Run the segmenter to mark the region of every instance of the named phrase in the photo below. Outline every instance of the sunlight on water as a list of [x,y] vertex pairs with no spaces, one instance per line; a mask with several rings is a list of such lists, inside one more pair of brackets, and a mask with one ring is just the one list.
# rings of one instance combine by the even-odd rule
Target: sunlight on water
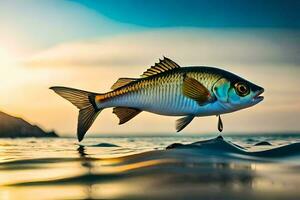
[[[187,194],[191,199],[208,198],[212,197],[226,199],[274,199],[297,199],[300,195],[297,187],[300,183],[299,169],[300,147],[296,142],[300,140],[300,136],[296,135],[289,137],[235,136],[212,140],[206,142],[207,136],[199,139],[203,141],[189,145],[180,145],[179,143],[187,144],[199,141],[198,137],[130,137],[88,138],[80,145],[73,139],[64,138],[50,139],[0,139],[0,199],[63,199],[150,199],[184,199]],[[253,146],[260,141],[269,141],[273,146]],[[173,143],[178,143],[168,147],[165,151],[166,147]]]

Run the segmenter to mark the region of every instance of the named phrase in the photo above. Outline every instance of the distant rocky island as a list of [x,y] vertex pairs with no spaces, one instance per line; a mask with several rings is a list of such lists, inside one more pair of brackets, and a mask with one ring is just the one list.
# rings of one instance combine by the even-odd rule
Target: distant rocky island
[[39,127],[31,124],[21,118],[16,117],[12,116],[0,111],[0,138],[7,137],[13,138],[20,137],[58,137],[58,136],[54,131],[48,132],[46,132]]

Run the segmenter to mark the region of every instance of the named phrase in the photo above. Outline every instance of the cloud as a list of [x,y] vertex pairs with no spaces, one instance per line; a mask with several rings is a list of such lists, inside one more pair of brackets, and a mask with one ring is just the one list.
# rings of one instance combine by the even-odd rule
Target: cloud
[[95,11],[77,3],[70,1],[50,0],[52,1],[42,0],[37,1],[33,0],[22,1],[14,0],[8,1],[0,1],[0,25],[1,29],[0,34],[0,40],[1,46],[5,46],[12,51],[27,55],[48,47],[64,42],[77,40],[100,36],[108,36],[134,31],[141,28],[137,26],[119,23],[108,18]]
[[139,66],[147,64],[154,58],[158,59],[164,55],[179,60],[184,60],[193,64],[235,64],[240,63],[255,64],[259,63],[272,64],[282,64],[299,65],[300,61],[299,54],[300,32],[292,32],[280,30],[226,29],[189,29],[178,28],[174,29],[160,29],[153,31],[142,31],[135,33],[101,39],[94,39],[61,44],[33,56],[27,62],[28,65],[41,67],[44,66],[95,66],[99,67],[112,66]]

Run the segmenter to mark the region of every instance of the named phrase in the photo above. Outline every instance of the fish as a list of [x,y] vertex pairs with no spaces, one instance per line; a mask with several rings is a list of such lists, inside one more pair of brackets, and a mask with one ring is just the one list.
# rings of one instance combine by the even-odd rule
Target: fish
[[148,69],[138,78],[119,78],[112,86],[110,91],[103,93],[97,93],[66,87],[58,86],[50,87],[53,91],[73,104],[79,109],[79,113],[77,127],[77,135],[79,142],[83,139],[86,133],[91,126],[98,115],[104,109],[109,108],[113,108],[113,112],[119,119],[119,125],[123,124],[129,121],[135,117],[140,113],[145,111],[160,115],[173,116],[183,116],[176,121],[176,132],[182,131],[186,126],[190,124],[195,117],[214,116],[218,116],[218,129],[221,133],[223,129],[223,124],[220,115],[233,112],[256,105],[264,99],[262,95],[265,89],[257,85],[230,72],[215,67],[201,66],[192,66],[182,67],[172,60],[166,57],[164,57]]

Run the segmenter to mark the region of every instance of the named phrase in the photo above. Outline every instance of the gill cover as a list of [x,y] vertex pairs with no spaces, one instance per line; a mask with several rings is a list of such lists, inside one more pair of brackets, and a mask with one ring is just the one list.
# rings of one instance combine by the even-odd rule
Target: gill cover
[[224,102],[228,102],[228,92],[231,86],[229,81],[227,79],[223,78],[220,79],[214,84],[213,89],[215,95],[219,101]]

